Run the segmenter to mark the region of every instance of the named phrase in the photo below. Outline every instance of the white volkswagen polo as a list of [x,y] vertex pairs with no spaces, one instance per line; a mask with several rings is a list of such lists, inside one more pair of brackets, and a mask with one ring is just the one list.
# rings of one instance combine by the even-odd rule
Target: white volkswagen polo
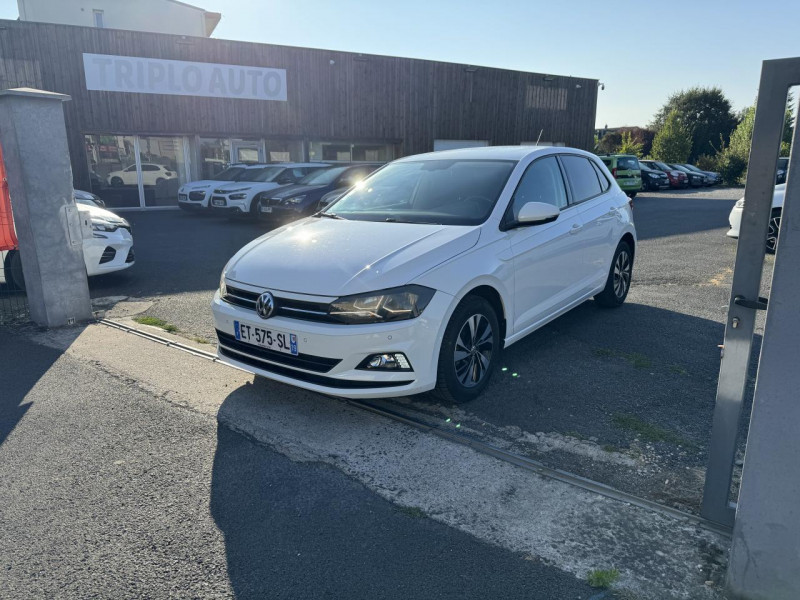
[[323,393],[348,397],[388,397],[436,390],[448,401],[468,401],[483,392],[504,348],[590,298],[607,308],[622,305],[630,286],[636,239],[629,200],[599,159],[590,153],[570,148],[490,147],[456,150],[406,157],[383,167],[318,214],[269,232],[241,249],[226,265],[213,304],[219,359],[262,376]]

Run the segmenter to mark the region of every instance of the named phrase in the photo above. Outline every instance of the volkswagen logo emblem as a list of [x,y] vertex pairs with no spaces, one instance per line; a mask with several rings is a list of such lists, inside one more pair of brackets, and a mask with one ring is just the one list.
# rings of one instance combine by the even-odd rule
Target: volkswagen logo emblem
[[273,315],[275,308],[275,300],[273,295],[269,292],[263,292],[258,298],[256,302],[256,310],[259,316],[264,319],[268,319]]

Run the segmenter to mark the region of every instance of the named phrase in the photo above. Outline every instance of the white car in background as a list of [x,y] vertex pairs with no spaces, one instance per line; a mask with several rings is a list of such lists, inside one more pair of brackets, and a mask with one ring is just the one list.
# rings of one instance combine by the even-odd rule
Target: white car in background
[[602,162],[593,154],[573,148],[516,146],[461,149],[407,157],[391,163],[373,173],[319,213],[274,230],[244,246],[226,265],[212,304],[220,360],[256,374],[318,392],[347,397],[392,397],[436,390],[446,401],[469,401],[485,390],[502,350],[591,297],[604,308],[621,306],[630,288],[636,240],[630,201]]
[[183,209],[187,210],[208,209],[212,190],[217,187],[236,180],[248,169],[257,168],[265,166],[264,164],[256,164],[240,163],[238,164],[233,164],[216,175],[216,178],[212,180],[200,180],[189,182],[180,186],[178,193],[178,206]]
[[[155,186],[166,181],[177,177],[177,173],[163,165],[152,163],[141,163],[143,185],[148,186]],[[107,181],[108,185],[116,187],[124,185],[138,185],[136,165],[132,165],[121,170],[110,172],[107,177]]]
[[[75,190],[75,201],[81,216],[85,218],[91,226],[91,236],[88,227],[84,234],[83,245],[84,259],[88,277],[122,270],[133,266],[135,259],[131,229],[129,222],[113,213],[98,206],[93,199],[89,198],[92,194]],[[0,252],[0,264],[4,265],[6,269],[0,269],[0,284],[8,283],[4,274],[9,274],[12,283],[20,289],[25,289],[21,261],[17,250]]]
[[332,165],[325,163],[278,163],[259,166],[253,169],[249,169],[234,182],[227,183],[213,189],[210,205],[213,210],[230,215],[250,215],[255,219],[257,215],[258,203],[252,200],[261,193],[286,185],[295,184],[306,175],[320,169],[328,168]]
[[[775,186],[772,201],[772,207],[766,243],[766,249],[768,253],[775,253],[777,242],[785,193],[786,183]],[[730,229],[726,235],[733,238],[739,238],[742,216],[745,202],[745,198],[743,197],[736,202],[731,212],[729,218]]]

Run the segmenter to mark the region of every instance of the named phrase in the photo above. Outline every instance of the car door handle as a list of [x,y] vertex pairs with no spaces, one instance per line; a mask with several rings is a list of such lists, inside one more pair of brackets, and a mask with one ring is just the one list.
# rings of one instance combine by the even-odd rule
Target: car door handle
[[577,224],[573,224],[573,225],[569,232],[571,234],[575,234],[579,232],[582,228],[582,226],[583,225],[575,223]]

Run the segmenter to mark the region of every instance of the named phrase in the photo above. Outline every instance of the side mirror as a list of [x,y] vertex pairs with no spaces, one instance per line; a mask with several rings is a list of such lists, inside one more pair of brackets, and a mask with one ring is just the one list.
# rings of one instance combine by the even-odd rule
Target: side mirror
[[556,206],[550,204],[539,202],[528,202],[521,207],[516,222],[517,226],[524,226],[544,224],[555,221],[560,216],[560,209]]

